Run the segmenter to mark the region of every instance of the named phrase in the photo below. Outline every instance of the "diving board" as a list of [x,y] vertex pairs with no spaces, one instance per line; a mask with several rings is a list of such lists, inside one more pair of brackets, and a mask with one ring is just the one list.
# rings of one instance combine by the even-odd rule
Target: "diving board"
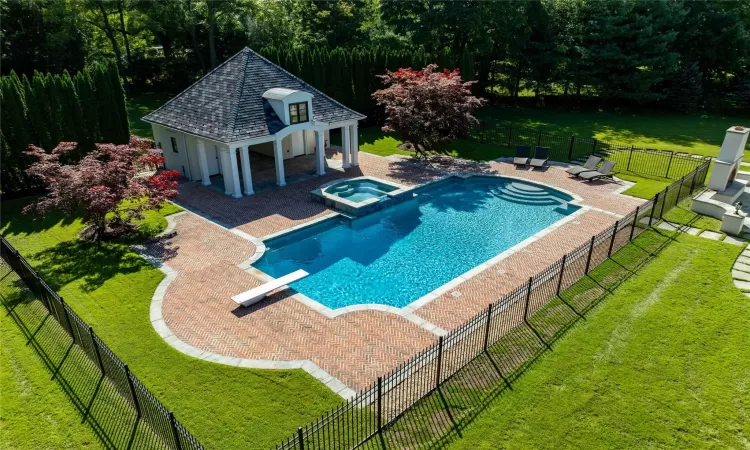
[[300,269],[291,273],[263,284],[262,285],[231,297],[233,301],[244,307],[249,306],[263,299],[269,292],[282,287],[287,288],[287,285],[309,275],[305,270]]

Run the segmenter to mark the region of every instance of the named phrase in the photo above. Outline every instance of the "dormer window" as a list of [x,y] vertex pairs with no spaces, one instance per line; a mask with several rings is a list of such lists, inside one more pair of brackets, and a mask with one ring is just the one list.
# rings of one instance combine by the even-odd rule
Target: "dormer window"
[[294,124],[308,122],[309,118],[308,117],[307,102],[300,102],[296,103],[289,104],[289,110],[290,124]]

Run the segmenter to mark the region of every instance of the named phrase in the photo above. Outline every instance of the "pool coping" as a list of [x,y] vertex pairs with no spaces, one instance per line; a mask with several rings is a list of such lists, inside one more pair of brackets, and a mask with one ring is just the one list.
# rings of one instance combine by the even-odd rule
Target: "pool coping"
[[[154,330],[169,346],[186,355],[210,362],[243,368],[255,369],[282,370],[302,369],[345,400],[355,397],[357,393],[345,384],[309,359],[299,360],[276,360],[234,357],[203,350],[184,341],[177,337],[169,327],[163,317],[162,310],[164,298],[171,283],[179,276],[179,272],[169,266],[157,258],[150,256],[138,245],[134,245],[130,248],[152,265],[165,274],[153,294],[149,308],[149,319]],[[249,260],[258,259],[265,251],[265,247],[259,239],[239,230],[228,228],[223,224],[202,214],[186,208],[185,210],[166,216],[167,226],[165,230],[153,238],[156,239],[173,233],[177,225],[176,219],[185,215],[192,214],[203,219],[256,245],[256,252]],[[238,267],[246,263],[239,263]]]
[[[405,190],[418,191],[434,185],[444,183],[453,178],[468,179],[473,177],[516,180],[521,182],[552,189],[570,196],[572,200],[566,203],[578,206],[578,210],[559,220],[529,237],[431,291],[403,307],[397,307],[381,304],[359,304],[333,309],[297,291],[291,297],[329,318],[333,318],[356,311],[377,311],[390,313],[401,317],[438,336],[446,336],[449,332],[417,315],[417,311],[450,290],[481,273],[588,211],[599,209],[582,204],[584,198],[572,192],[547,183],[529,180],[521,177],[506,175],[498,175],[483,173],[465,173],[463,174],[450,174],[429,182],[409,187]],[[348,217],[338,211],[308,222],[262,237],[261,242],[281,237],[307,227],[331,220]],[[242,269],[265,282],[272,281],[273,277],[250,265],[263,255],[257,253],[243,264]],[[622,217],[606,210],[600,211]],[[263,243],[264,253],[266,247]]]

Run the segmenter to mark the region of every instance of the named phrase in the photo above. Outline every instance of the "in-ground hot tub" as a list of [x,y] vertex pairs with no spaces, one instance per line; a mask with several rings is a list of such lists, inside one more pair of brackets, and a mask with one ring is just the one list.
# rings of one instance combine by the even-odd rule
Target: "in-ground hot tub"
[[312,192],[312,199],[352,216],[362,216],[378,210],[397,201],[413,197],[412,189],[396,183],[372,177],[360,177],[352,179],[334,181],[324,185]]

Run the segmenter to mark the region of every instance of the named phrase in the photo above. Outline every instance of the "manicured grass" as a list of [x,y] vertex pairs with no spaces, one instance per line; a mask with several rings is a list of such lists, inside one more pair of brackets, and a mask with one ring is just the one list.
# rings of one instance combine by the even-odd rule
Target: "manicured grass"
[[747,418],[750,393],[750,300],[733,286],[729,270],[740,251],[740,247],[680,234],[662,253],[620,286],[560,341],[508,390],[494,400],[452,443],[453,448],[489,449],[504,448],[743,448],[750,438],[750,422]]
[[2,397],[0,404],[0,448],[9,449],[63,449],[100,448],[99,441],[89,426],[81,421],[81,416],[56,382],[50,379],[50,373],[11,318],[3,312],[0,322],[0,334],[3,338],[0,350],[0,390]]
[[[572,135],[641,146],[654,149],[678,151],[713,156],[717,155],[727,129],[734,125],[750,126],[750,118],[713,113],[684,115],[653,111],[638,111],[624,112],[563,110],[550,108],[542,109],[528,108],[495,107],[482,109],[477,116],[489,124],[512,123],[520,126],[541,129],[553,133],[568,136]],[[745,160],[750,162],[750,154],[746,154]]]
[[[164,275],[122,243],[111,242],[95,245],[78,242],[75,238],[82,226],[79,218],[51,215],[41,221],[18,213],[25,200],[3,202],[3,226],[0,231],[40,272],[75,311],[95,329],[98,334],[144,383],[207,448],[269,448],[292,434],[299,425],[308,422],[341,402],[339,397],[302,370],[270,371],[243,369],[203,361],[182,354],[165,343],[152,328],[149,318],[149,308],[152,296]],[[145,219],[152,235],[165,227],[166,221],[160,214],[152,213]]]
[[617,173],[616,177],[628,181],[636,183],[635,185],[623,192],[624,194],[645,199],[651,199],[658,193],[662,191],[667,187],[674,183],[675,181],[667,178],[645,175],[637,174],[630,172],[625,171]]
[[168,100],[171,96],[161,93],[148,93],[129,99],[126,104],[131,134],[143,137],[153,138],[151,125],[140,120],[144,116],[160,106]]
[[721,232],[721,221],[712,217],[704,216],[694,212],[691,210],[692,202],[692,198],[688,197],[674,208],[664,215],[664,220],[672,223],[683,224],[693,227],[717,232]]

